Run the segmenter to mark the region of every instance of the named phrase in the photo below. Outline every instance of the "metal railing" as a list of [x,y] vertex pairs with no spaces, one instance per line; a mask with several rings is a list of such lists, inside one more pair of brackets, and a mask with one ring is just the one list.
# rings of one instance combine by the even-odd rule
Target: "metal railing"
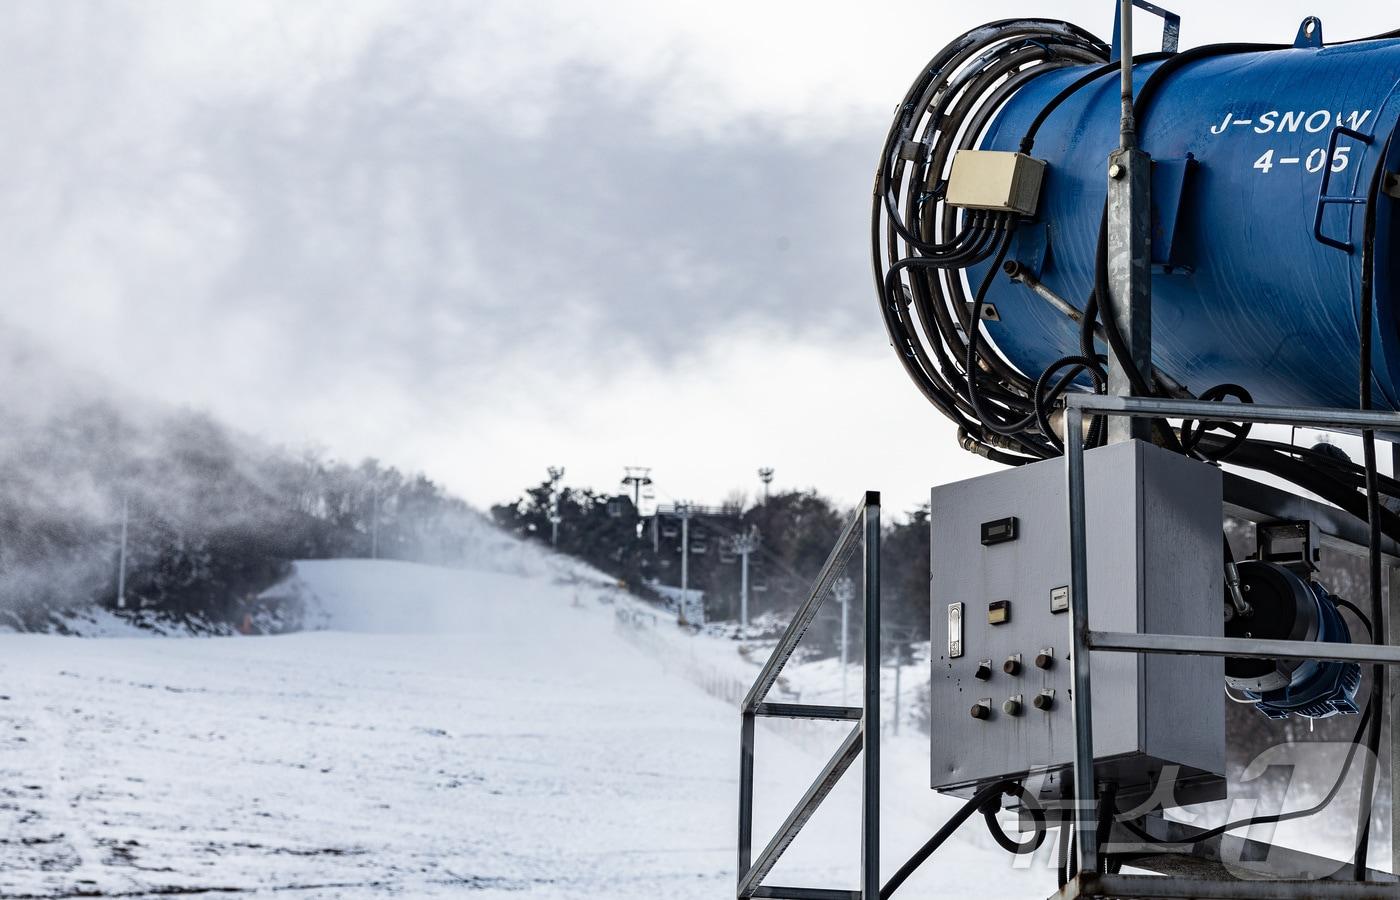
[[[880,602],[880,501],[878,492],[867,492],[827,559],[806,601],[800,606],[742,703],[738,840],[738,900],[750,898],[786,898],[790,900],[877,900],[879,893],[878,869],[880,738]],[[864,661],[863,703],[858,707],[766,702],[766,697],[857,547],[863,547],[865,636],[861,643]],[[759,716],[814,720],[851,721],[856,723],[761,853],[753,858],[754,753],[756,721]],[[768,886],[763,881],[857,756],[862,756],[861,870],[859,891]]]
[[[1062,896],[1207,897],[1227,898],[1301,896],[1280,890],[1281,882],[1206,883],[1161,876],[1100,876],[1093,750],[1091,651],[1252,658],[1318,658],[1390,666],[1400,665],[1400,646],[1386,645],[1386,635],[1377,631],[1370,646],[1170,634],[1102,632],[1092,630],[1089,623],[1084,451],[1081,441],[1067,439],[1065,455],[1070,547],[1070,600],[1072,707],[1074,730],[1074,812],[1079,876],[1065,890]],[[1327,429],[1355,429],[1400,432],[1400,413],[1356,410],[1316,409],[1084,394],[1067,396],[1065,435],[1081,435],[1086,413],[1137,418],[1165,418],[1298,425]],[[1309,897],[1378,896],[1373,884],[1321,882],[1309,887]],[[1385,896],[1395,896],[1395,885],[1385,885]]]

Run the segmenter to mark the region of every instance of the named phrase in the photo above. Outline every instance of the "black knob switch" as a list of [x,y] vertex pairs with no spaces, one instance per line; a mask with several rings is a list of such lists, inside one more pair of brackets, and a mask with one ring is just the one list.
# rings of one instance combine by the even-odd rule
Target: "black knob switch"
[[1047,711],[1053,708],[1055,702],[1054,697],[1052,692],[1040,692],[1033,700],[1034,707],[1039,710]]
[[992,674],[991,664],[991,660],[983,660],[979,662],[973,677],[979,680],[985,681],[989,680]]
[[1050,669],[1054,664],[1054,656],[1049,652],[1043,651],[1035,657],[1034,663],[1037,668],[1044,669]]
[[1022,704],[1018,696],[1009,698],[1002,704],[1003,711],[1010,716],[1019,716],[1022,711]]
[[984,702],[979,702],[971,707],[970,714],[974,719],[985,720],[990,718],[991,714],[990,707]]
[[1018,654],[1007,658],[1003,664],[1002,669],[1005,674],[1014,676],[1020,674],[1022,667],[1022,663]]

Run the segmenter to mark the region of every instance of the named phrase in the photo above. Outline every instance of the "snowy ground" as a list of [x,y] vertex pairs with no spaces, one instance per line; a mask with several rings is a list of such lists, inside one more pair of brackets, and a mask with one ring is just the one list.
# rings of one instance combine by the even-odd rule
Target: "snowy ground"
[[[524,575],[439,569],[396,562],[301,563],[298,578],[323,601],[331,630],[275,637],[86,639],[38,635],[0,634],[0,897],[159,896],[212,892],[294,897],[471,896],[720,898],[733,895],[738,722],[734,706],[712,695],[756,666],[718,674],[682,658],[665,628],[646,638],[616,617],[630,602],[586,582],[571,583],[536,567]],[[917,895],[1035,897],[1050,894],[1052,870],[1019,871],[971,825],[905,890]],[[957,805],[927,791],[922,739],[911,736],[887,742],[885,870],[891,871]],[[842,786],[772,876],[771,882],[854,887],[858,798],[851,783]],[[839,725],[821,732],[811,727],[759,734],[759,841],[770,833],[839,740]]]

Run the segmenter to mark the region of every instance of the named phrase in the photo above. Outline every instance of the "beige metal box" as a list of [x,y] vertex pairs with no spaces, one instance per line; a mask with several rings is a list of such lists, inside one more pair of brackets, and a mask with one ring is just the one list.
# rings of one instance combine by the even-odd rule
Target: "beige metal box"
[[963,149],[957,152],[954,159],[946,196],[948,204],[959,208],[1015,212],[1028,216],[1035,214],[1046,167],[1045,162],[1020,153]]

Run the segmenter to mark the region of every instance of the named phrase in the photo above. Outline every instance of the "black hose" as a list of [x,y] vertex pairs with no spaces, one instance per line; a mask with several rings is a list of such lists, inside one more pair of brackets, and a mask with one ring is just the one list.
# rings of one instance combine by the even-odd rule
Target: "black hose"
[[1001,781],[987,786],[978,791],[921,846],[882,887],[879,894],[880,900],[887,900],[972,814],[980,809],[989,801],[999,797],[1009,790],[1025,790],[1013,782]]
[[1341,597],[1331,596],[1335,605],[1351,612],[1365,629],[1369,640],[1375,643],[1375,632],[1370,618],[1356,605]]
[[1240,828],[1264,824],[1273,824],[1314,815],[1327,807],[1336,797],[1344,783],[1357,750],[1361,745],[1362,732],[1366,729],[1369,723],[1379,717],[1373,715],[1374,711],[1369,702],[1352,737],[1348,751],[1336,780],[1322,800],[1308,808],[1281,813],[1240,819],[1194,835],[1191,839],[1191,843],[1199,843]]
[[997,817],[1001,807],[999,798],[994,798],[983,805],[981,809],[989,832],[997,844],[1006,851],[1018,855],[1032,853],[1039,849],[1046,837],[1047,831],[1046,819],[1044,809],[1032,793],[1019,784],[1015,784],[1014,788],[1006,793],[1015,794],[1021,800],[1032,820],[1033,831],[1030,837],[1020,841],[1009,836],[1002,827]]

